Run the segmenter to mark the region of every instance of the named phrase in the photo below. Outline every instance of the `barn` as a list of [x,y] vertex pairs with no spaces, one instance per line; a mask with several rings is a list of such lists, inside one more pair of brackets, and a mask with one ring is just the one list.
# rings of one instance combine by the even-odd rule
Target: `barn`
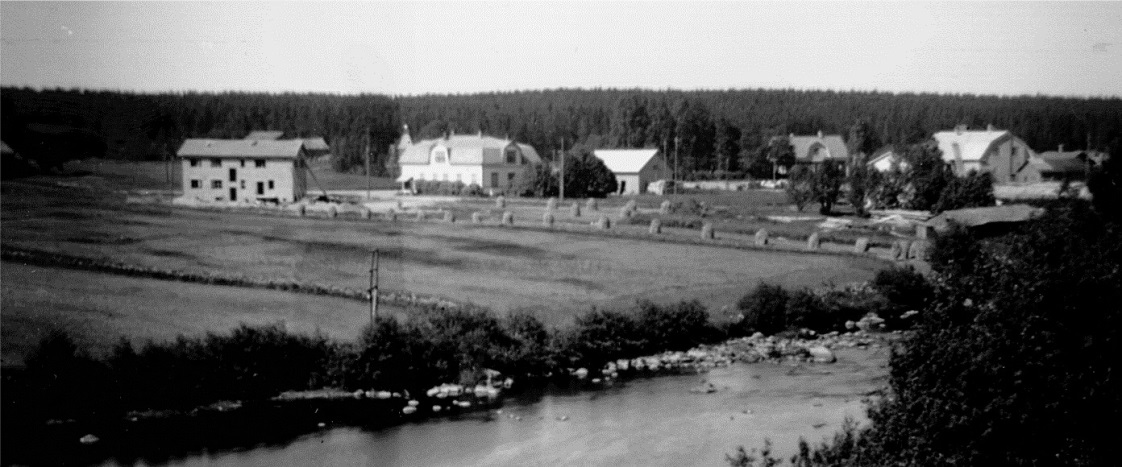
[[618,184],[617,194],[624,195],[645,193],[649,184],[655,181],[669,178],[669,173],[667,165],[658,149],[598,149],[593,152],[615,176]]

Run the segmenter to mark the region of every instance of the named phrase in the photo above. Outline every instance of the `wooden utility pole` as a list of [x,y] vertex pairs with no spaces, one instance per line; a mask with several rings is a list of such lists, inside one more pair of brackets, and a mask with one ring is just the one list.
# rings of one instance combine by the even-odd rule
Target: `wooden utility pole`
[[171,185],[171,162],[172,158],[167,149],[167,146],[165,145],[163,150],[165,162],[165,172],[166,182]]
[[674,161],[674,167],[672,175],[673,187],[673,193],[676,195],[678,192],[678,184],[677,180],[678,166],[678,157],[681,140],[681,136],[675,136]]
[[373,325],[378,316],[379,286],[379,270],[380,250],[376,249],[371,252],[370,281],[369,291],[370,303],[370,314],[371,324]]
[[370,128],[368,127],[365,134],[364,143],[365,164],[366,182],[367,180],[366,198],[368,201],[371,197],[371,170],[370,137]]
[[559,200],[564,202],[565,196],[565,180],[564,176],[565,164],[564,139],[565,138],[561,138],[560,160],[561,162],[560,171],[560,175]]

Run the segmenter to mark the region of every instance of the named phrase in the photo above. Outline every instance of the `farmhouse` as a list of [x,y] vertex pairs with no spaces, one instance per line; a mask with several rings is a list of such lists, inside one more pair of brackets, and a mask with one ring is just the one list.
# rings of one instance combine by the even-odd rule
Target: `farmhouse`
[[848,150],[844,141],[840,135],[825,135],[820,130],[816,135],[802,136],[793,134],[789,134],[789,142],[791,146],[797,163],[808,164],[815,164],[827,161],[840,162],[847,162],[849,158]]
[[937,132],[934,136],[945,162],[951,165],[956,175],[963,176],[972,171],[990,173],[996,183],[1032,181],[1034,171],[1026,170],[1034,154],[1033,150],[1022,140],[1006,130],[995,130],[991,124],[986,130],[968,130],[965,125],[960,125],[953,130]]
[[[434,181],[459,182],[469,186],[473,184],[492,191],[510,189],[518,184],[527,165],[540,163],[541,159],[534,148],[529,145],[484,135],[480,133],[471,135],[446,134],[444,138],[427,139],[412,143],[400,144],[401,149],[398,160],[400,171],[397,181],[402,184],[402,189],[411,189],[414,181]],[[407,133],[401,141],[406,141]]]
[[303,197],[306,190],[305,160],[304,140],[257,140],[187,139],[176,154],[182,160],[183,190],[185,197],[206,201],[250,201],[293,202]]
[[623,195],[645,193],[649,183],[663,179],[668,178],[667,165],[658,149],[599,149],[594,151],[594,155],[604,162],[605,166],[614,174],[618,184],[617,193]]

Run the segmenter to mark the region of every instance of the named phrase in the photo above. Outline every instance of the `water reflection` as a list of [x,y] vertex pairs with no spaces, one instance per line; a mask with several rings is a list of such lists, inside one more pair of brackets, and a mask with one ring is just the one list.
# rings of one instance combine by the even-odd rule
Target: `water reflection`
[[[737,365],[703,374],[632,380],[598,391],[577,391],[555,387],[506,401],[501,409],[427,420],[384,428],[331,427],[297,439],[284,446],[267,446],[236,452],[201,454],[174,461],[173,465],[607,465],[615,464],[694,465],[723,465],[725,455],[740,445],[760,447],[765,437],[771,438],[779,454],[792,453],[800,435],[815,443],[833,432],[847,416],[861,420],[865,419],[861,395],[877,387],[884,370],[843,363],[826,366]],[[715,394],[699,394],[688,391],[703,379],[719,389]]]

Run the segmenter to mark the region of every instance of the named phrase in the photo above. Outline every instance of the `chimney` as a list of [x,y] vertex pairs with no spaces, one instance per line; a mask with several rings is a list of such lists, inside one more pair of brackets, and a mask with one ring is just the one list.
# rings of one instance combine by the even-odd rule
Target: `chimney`
[[483,134],[482,129],[479,129],[478,134],[479,138],[483,139]]
[[1057,151],[1062,153],[1064,150],[1064,143],[1063,145],[1062,143],[1058,145],[1058,149]]
[[818,130],[817,135],[818,138],[823,138],[823,132],[820,130]]
[[789,136],[789,138],[794,138],[795,136],[795,134],[794,133],[790,133]]
[[987,131],[991,132],[994,131],[995,131],[994,127],[992,124],[988,124],[987,127]]
[[967,129],[967,125],[963,124],[956,125],[955,132],[955,133],[959,135],[960,135]]
[[409,129],[408,124],[403,124],[403,129],[402,134],[405,135],[409,135]]

